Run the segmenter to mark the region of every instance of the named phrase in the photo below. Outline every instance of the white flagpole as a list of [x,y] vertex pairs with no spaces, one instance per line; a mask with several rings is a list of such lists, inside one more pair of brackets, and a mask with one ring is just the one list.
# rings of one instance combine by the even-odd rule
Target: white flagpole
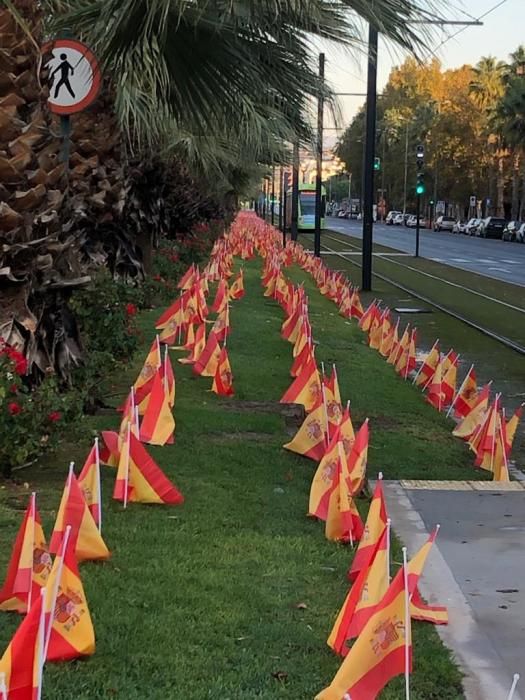
[[7,695],[7,691],[5,683],[5,673],[0,673],[0,700],[8,700]]
[[157,347],[158,359],[157,370],[162,364],[162,357],[160,343],[160,338],[158,334],[156,336],[156,343]]
[[470,374],[474,368],[474,364],[472,364],[465,377],[451,404],[446,414],[447,419],[449,417],[453,409],[467,382],[470,376]]
[[408,377],[409,371],[409,369],[410,351],[413,339],[418,328],[414,328],[410,336],[409,341],[407,348],[407,358],[405,370],[405,381]]
[[64,557],[71,531],[71,526],[68,525],[65,530],[59,556],[60,560],[55,579],[49,609],[50,613],[49,618],[49,622],[47,630],[45,631],[44,660],[47,656],[51,633],[54,620],[54,614],[62,572],[64,564]]
[[35,700],[41,700],[43,680],[43,670],[45,662],[44,648],[46,639],[45,620],[45,615],[46,611],[45,606],[46,594],[47,588],[42,588],[40,592],[41,598],[41,610],[38,634],[38,682],[36,696]]
[[519,680],[520,678],[520,674],[516,673],[513,677],[513,682],[511,688],[507,697],[507,700],[512,700]]
[[163,380],[164,384],[164,389],[165,393],[168,393],[168,384],[167,371],[168,351],[168,347],[166,344],[165,348],[164,359],[164,376]]
[[[30,502],[30,515],[32,522],[32,535],[31,539],[32,545],[32,558],[33,558],[35,547],[35,528],[36,506],[36,492],[32,492]],[[29,584],[28,596],[27,609],[27,613],[29,613],[31,609],[32,601],[32,594],[33,572],[33,564],[31,567],[31,574]]]
[[389,517],[386,524],[387,536],[387,556],[386,558],[387,562],[386,567],[387,565],[387,581],[389,585],[391,580],[390,569],[390,562],[391,540],[391,520]]
[[[135,407],[134,411],[135,419],[135,425],[137,432],[137,436],[140,440],[140,424],[139,411],[138,407]],[[128,423],[128,428],[130,425],[130,423]]]
[[[324,378],[322,378],[321,380],[321,384],[323,401],[325,418],[326,422],[325,442],[328,447],[329,441],[329,425],[327,407],[326,396],[324,382]],[[324,377],[324,372],[323,373],[323,377]]]
[[127,446],[126,470],[124,494],[124,508],[127,509],[128,493],[129,476],[130,456],[130,442],[131,428],[131,424],[128,423]]
[[404,577],[405,599],[405,690],[406,700],[410,700],[410,657],[411,635],[411,625],[409,599],[408,582],[407,551],[407,547],[402,547],[403,557],[403,569]]
[[99,438],[95,436],[95,453],[97,476],[98,500],[98,527],[100,534],[102,530],[102,497],[101,484],[100,463],[99,442]]
[[502,450],[504,462],[505,469],[508,477],[508,468],[507,447],[503,433],[503,421],[506,421],[506,416],[505,409],[502,410],[503,415],[500,421],[500,438],[502,446]]
[[420,368],[419,368],[413,381],[413,384],[415,384],[417,380],[428,357],[435,349],[439,342],[439,337],[435,342],[430,350],[427,354],[425,358],[422,362]]

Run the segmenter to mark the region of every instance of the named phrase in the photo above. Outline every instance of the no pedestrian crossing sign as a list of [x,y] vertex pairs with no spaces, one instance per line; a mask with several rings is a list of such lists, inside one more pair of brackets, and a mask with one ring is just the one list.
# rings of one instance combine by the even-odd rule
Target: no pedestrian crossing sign
[[49,91],[48,106],[52,112],[62,115],[69,115],[86,109],[97,97],[101,83],[101,74],[98,62],[91,50],[80,41],[68,39],[57,39],[45,46],[43,52],[52,56],[45,66],[48,71],[49,78]]

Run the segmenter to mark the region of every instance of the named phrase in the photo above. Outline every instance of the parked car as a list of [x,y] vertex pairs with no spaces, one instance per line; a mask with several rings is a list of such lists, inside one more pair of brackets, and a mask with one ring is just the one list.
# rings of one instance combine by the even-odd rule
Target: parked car
[[516,241],[521,243],[525,243],[525,223],[522,223],[520,227],[516,233]]
[[401,213],[400,213],[396,215],[393,220],[393,224],[397,226],[405,224],[404,223],[404,215]]
[[459,219],[454,225],[452,231],[453,233],[458,234],[462,234],[466,233],[466,229],[467,223],[465,222],[461,222]]
[[440,231],[452,231],[455,224],[455,220],[453,217],[440,215],[436,220],[434,224],[434,230],[439,232]]
[[522,225],[523,224],[519,221],[514,220],[509,222],[504,229],[502,235],[502,241],[516,241],[517,233]]
[[488,217],[483,219],[477,231],[477,235],[484,238],[501,238],[507,223],[505,219],[496,217]]
[[[406,223],[406,226],[410,228],[416,228],[417,224],[417,218],[415,215],[411,215],[408,219]],[[424,216],[420,216],[419,223],[420,228],[427,228],[427,222],[425,217]]]
[[394,223],[394,219],[397,215],[401,214],[401,212],[393,210],[389,212],[388,213],[386,217],[385,222],[387,225],[393,225]]
[[481,219],[475,218],[471,218],[466,225],[465,230],[466,235],[476,235],[479,227],[481,223]]
[[411,213],[404,213],[403,215],[404,225],[407,226],[407,223],[410,218],[415,215]]
[[345,218],[346,216],[346,210],[342,208],[343,209],[340,209],[337,215],[338,218]]

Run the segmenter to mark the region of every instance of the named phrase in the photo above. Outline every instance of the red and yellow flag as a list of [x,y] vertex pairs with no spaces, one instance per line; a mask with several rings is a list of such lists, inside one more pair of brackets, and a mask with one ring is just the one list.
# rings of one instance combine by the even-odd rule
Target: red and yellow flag
[[449,617],[447,608],[444,606],[432,606],[425,603],[422,598],[417,587],[416,587],[412,595],[410,603],[410,612],[411,618],[420,621],[429,622],[433,624],[448,624]]
[[74,541],[66,535],[55,558],[46,588],[45,609],[47,651],[45,657],[47,661],[66,661],[94,654],[95,648],[95,634],[75,555]]
[[355,439],[355,434],[351,418],[350,409],[350,402],[348,402],[343,413],[342,419],[339,427],[345,453],[349,459]]
[[48,550],[52,553],[58,553],[67,526],[71,526],[71,541],[75,549],[76,557],[79,562],[87,560],[102,560],[110,558],[110,553],[104,542],[88,507],[73,471],[73,466],[71,465],[57,515],[54,528]]
[[326,447],[327,423],[325,409],[321,399],[313,410],[306,417],[303,423],[294,437],[291,441],[283,446],[286,449],[297,453],[319,462],[323,457]]
[[442,360],[439,360],[432,376],[427,385],[427,393],[426,400],[440,412],[444,406],[444,398],[442,389],[443,379],[443,365]]
[[219,358],[212,385],[212,391],[218,395],[223,396],[234,396],[233,383],[233,377],[227,351],[225,344],[220,351]]
[[367,418],[360,428],[354,440],[348,460],[349,481],[352,495],[354,496],[359,494],[363,488],[365,482],[369,440],[369,423]]
[[168,397],[168,403],[171,409],[174,407],[175,401],[176,386],[174,370],[169,355],[167,347],[166,349],[162,369],[162,376],[164,387]]
[[341,439],[340,428],[338,427],[334,433],[326,450],[320,462],[313,478],[310,491],[308,515],[316,517],[326,522],[328,511],[328,506],[331,493],[338,468],[339,454],[339,443]]
[[126,505],[130,502],[177,505],[183,503],[184,499],[182,495],[165,475],[130,429],[128,435],[121,452],[113,495],[113,499],[121,501]]
[[100,463],[98,441],[97,437],[93,446],[88,455],[78,479],[78,484],[81,490],[90,512],[99,530],[101,530],[102,512],[100,469]]
[[401,373],[402,369],[404,366],[405,358],[410,342],[410,326],[408,323],[397,346],[397,350],[392,360],[391,364],[393,364],[396,372]]
[[224,308],[218,315],[212,328],[212,331],[216,336],[219,341],[224,341],[230,332],[229,309],[228,303]]
[[392,342],[391,346],[390,351],[386,360],[388,364],[394,364],[396,360],[397,354],[399,347],[400,340],[399,339],[399,317],[393,330]]
[[340,424],[343,416],[343,411],[341,401],[341,397],[336,369],[334,364],[331,377],[323,376],[323,386],[325,406],[329,424],[329,430],[331,427],[331,433]]
[[194,284],[196,275],[196,269],[193,263],[187,270],[177,285],[177,288],[185,290],[190,288]]
[[454,415],[459,419],[464,419],[472,409],[476,401],[478,393],[476,374],[473,365],[469,370],[454,400]]
[[409,670],[412,666],[412,648],[410,619],[406,620],[405,606],[407,592],[405,588],[405,579],[403,566],[393,581],[383,599],[350,650],[330,685],[316,696],[316,700],[343,700],[347,694],[352,700],[374,700],[390,679],[405,672],[405,653],[409,654]]
[[162,362],[159,337],[157,337],[153,342],[149,352],[146,358],[140,373],[134,384],[134,388],[136,391],[140,389],[144,391],[143,387],[151,387],[156,371],[161,366]]
[[415,379],[415,384],[419,386],[426,386],[433,376],[440,361],[441,357],[438,340],[436,341],[424,359]]
[[333,482],[333,487],[328,500],[328,510],[326,519],[325,534],[326,538],[331,541],[354,542],[359,540],[363,531],[363,524],[354,502],[351,489],[347,460],[342,444],[338,442],[338,467]]
[[303,367],[302,371],[293,382],[280,400],[281,403],[298,403],[304,405],[306,412],[312,411],[322,398],[321,381],[314,356],[311,361]]
[[355,286],[352,290],[352,294],[350,300],[351,317],[359,320],[363,317],[364,312],[357,289]]
[[337,653],[344,656],[350,651],[346,641],[358,636],[372,615],[388,589],[389,585],[389,545],[387,527],[373,546],[366,563],[359,573],[346,598],[327,641],[328,645]]
[[377,481],[365,524],[364,531],[350,568],[348,572],[348,579],[355,580],[362,569],[366,567],[371,559],[375,550],[377,543],[387,528],[387,513],[382,484],[382,474]]
[[199,324],[194,334],[193,344],[192,347],[184,347],[190,351],[190,353],[186,358],[179,358],[179,363],[184,364],[193,364],[198,360],[206,345],[206,329],[204,321],[203,323]]
[[313,347],[309,340],[305,337],[305,341],[299,354],[295,357],[290,370],[290,375],[293,377],[297,377],[308,363],[312,361],[313,353]]
[[165,383],[162,378],[162,374],[159,369],[155,376],[149,401],[147,407],[140,429],[140,440],[150,444],[162,446],[166,444],[173,444],[174,440],[175,420],[169,404],[169,395],[165,388]]
[[386,316],[383,321],[382,328],[381,339],[380,344],[378,349],[380,354],[386,359],[389,357],[394,342],[395,336],[395,327],[388,316]]
[[379,310],[376,301],[374,299],[363,313],[359,321],[359,328],[365,332],[369,331],[372,324],[373,320],[378,318],[379,314]]
[[220,354],[220,346],[217,336],[213,330],[211,330],[206,345],[200,356],[196,361],[193,367],[193,372],[199,376],[213,377],[217,368]]
[[21,525],[14,543],[8,568],[6,579],[0,593],[0,610],[26,613],[36,601],[41,587],[45,586],[51,567],[51,561],[36,504],[36,495],[32,494]]
[[459,357],[455,352],[453,359],[449,356],[443,367],[442,392],[444,404],[451,404],[454,398],[456,392],[457,372]]
[[215,313],[221,313],[226,307],[228,302],[228,298],[227,294],[228,290],[227,284],[225,279],[221,278],[218,283],[216,294],[214,301],[210,310]]
[[41,687],[43,664],[42,660],[44,643],[45,625],[42,597],[39,593],[30,611],[20,624],[0,661],[0,674],[4,674],[5,690],[0,684],[0,698],[5,691],[6,700],[34,700],[39,697],[39,687]]
[[239,272],[237,277],[232,284],[229,290],[229,300],[238,300],[245,296],[244,284],[243,269],[241,268]]
[[468,440],[475,432],[483,422],[488,408],[489,402],[491,383],[488,383],[480,390],[472,407],[469,412],[453,431],[453,435]]

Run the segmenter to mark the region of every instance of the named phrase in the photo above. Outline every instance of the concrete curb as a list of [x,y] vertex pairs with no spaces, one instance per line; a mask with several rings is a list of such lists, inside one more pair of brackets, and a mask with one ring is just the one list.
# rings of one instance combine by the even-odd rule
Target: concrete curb
[[[467,700],[506,700],[513,679],[503,669],[502,660],[494,646],[475,620],[473,611],[461,590],[440,551],[438,537],[427,562],[420,586],[423,597],[431,604],[443,604],[448,607],[450,620],[448,626],[435,626],[443,642],[452,652],[464,676],[464,692]],[[414,508],[407,491],[397,481],[383,481],[388,510],[395,532],[411,554],[421,547],[429,535],[419,514]],[[514,696],[514,700],[524,700],[517,691]],[[417,651],[414,661],[417,665]]]

